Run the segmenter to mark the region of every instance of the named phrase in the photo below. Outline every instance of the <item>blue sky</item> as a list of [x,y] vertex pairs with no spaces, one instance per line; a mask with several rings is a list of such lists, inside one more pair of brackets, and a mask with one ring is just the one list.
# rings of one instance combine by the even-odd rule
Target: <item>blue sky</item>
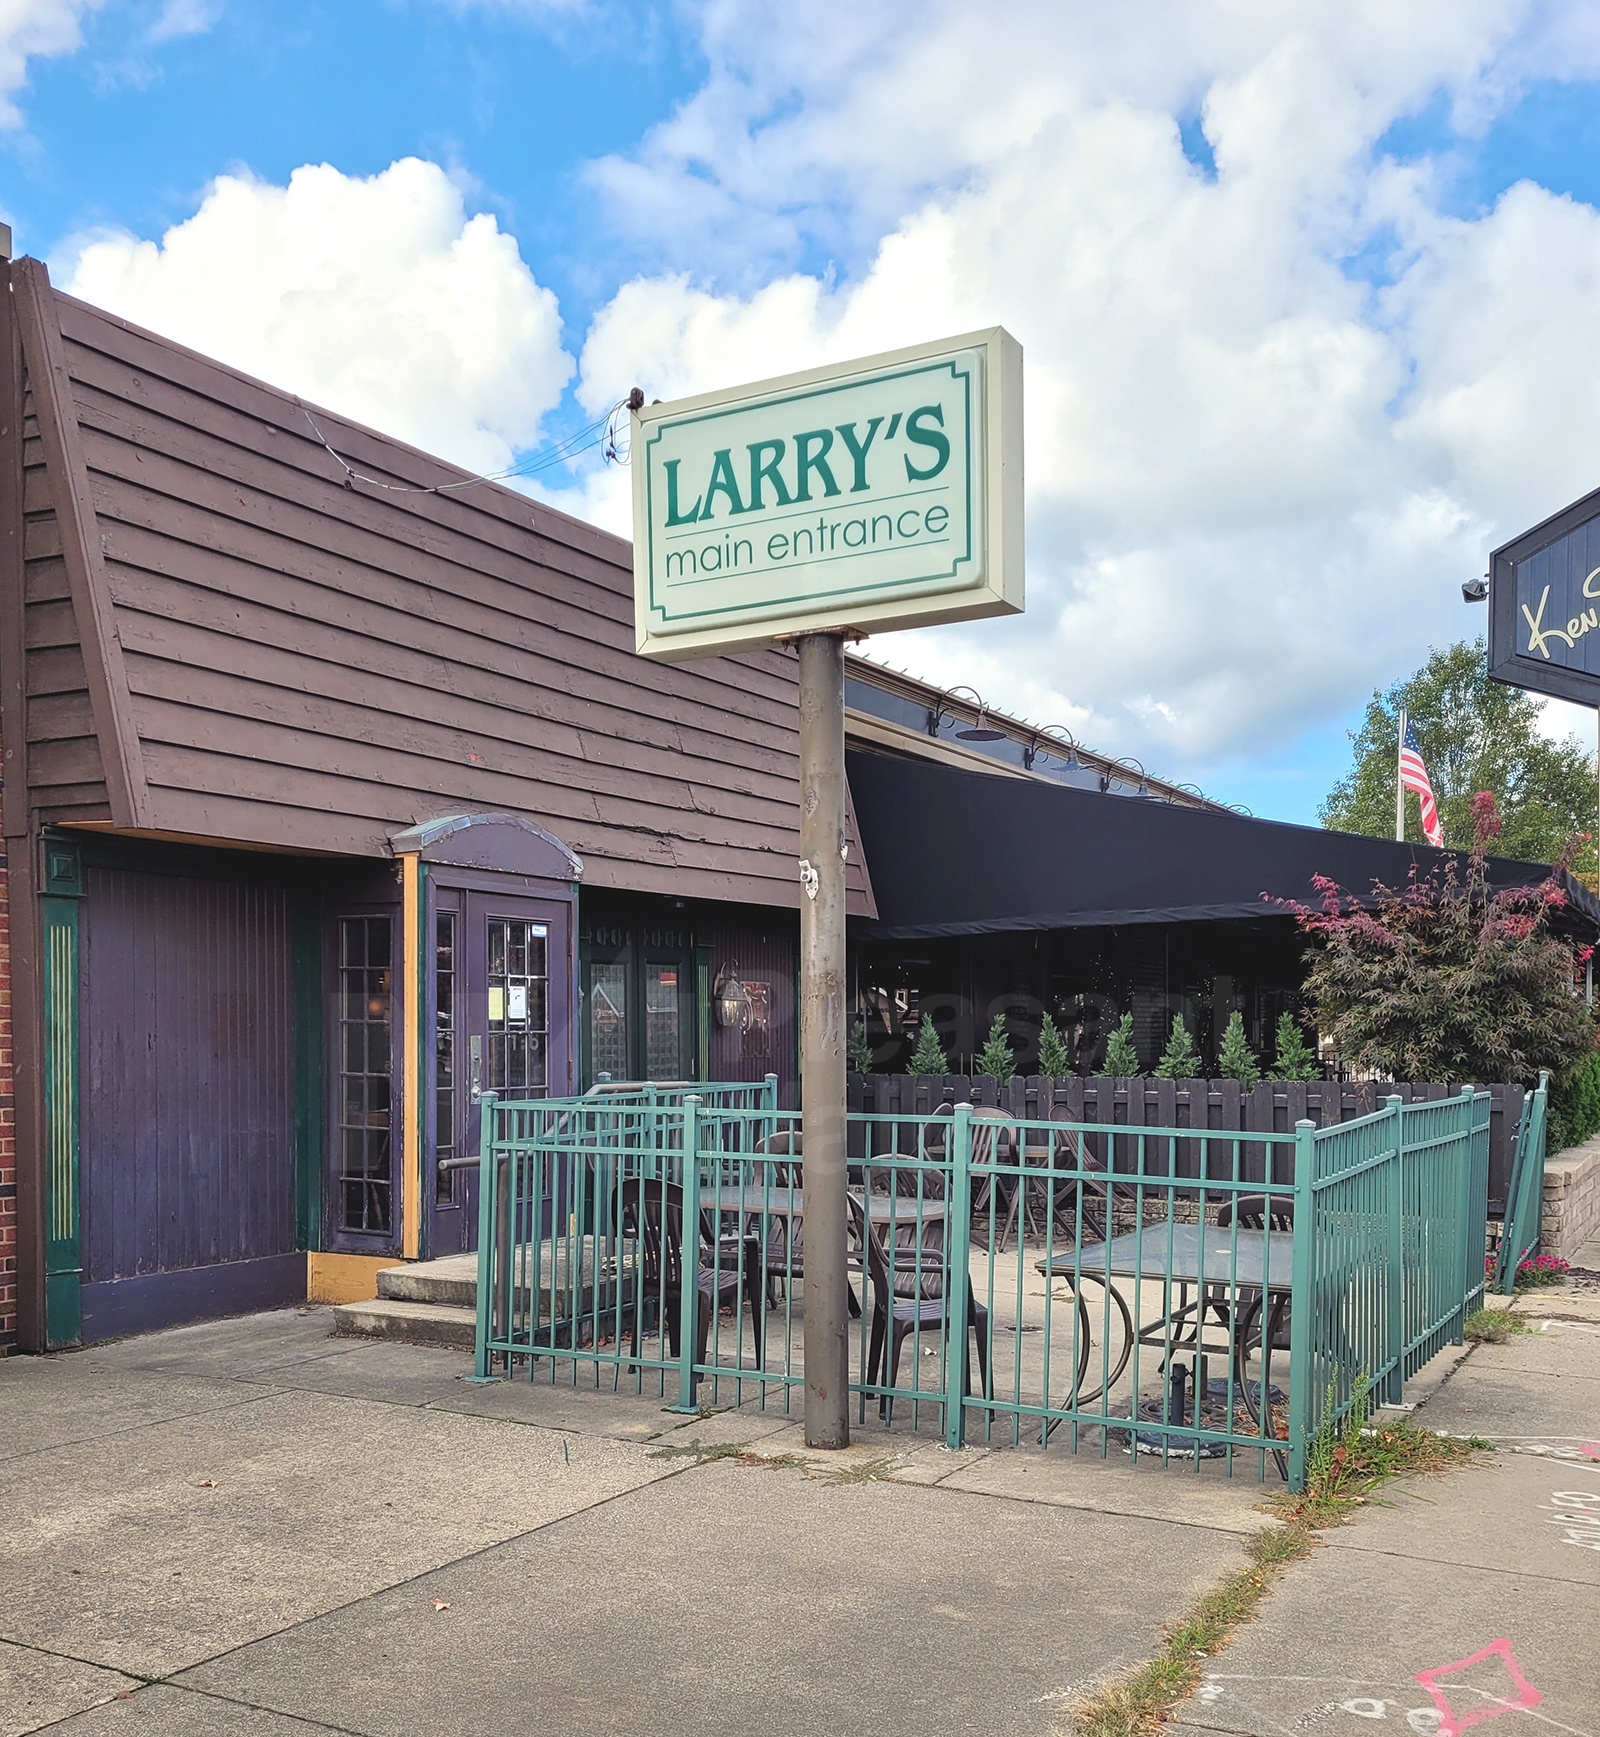
[[[586,1],[24,0],[13,43],[15,123],[0,132],[0,214],[70,288],[475,465],[561,437],[637,380],[655,397],[1002,319],[1029,350],[1030,606],[1028,621],[882,638],[880,656],[995,699],[1277,819],[1313,820],[1369,693],[1483,621],[1458,598],[1487,549],[1600,481],[1600,411],[1571,390],[1572,364],[1600,336],[1600,45],[1578,6],[1417,6],[1400,26],[1379,7],[1287,6],[1278,24],[1182,29],[1159,0],[1128,7],[1106,31],[1025,2],[988,28],[970,6],[883,7],[874,19],[833,0],[786,22],[751,0],[649,5]],[[477,213],[516,254],[450,266],[457,313],[483,288],[487,358],[427,332],[348,315],[337,231],[348,226],[365,297],[382,299],[384,247],[428,276]],[[560,504],[616,524],[622,495],[591,454],[551,487]],[[334,356],[292,323],[303,316],[355,353],[371,325],[416,390],[386,399],[370,379],[384,356]],[[317,282],[276,281],[270,257],[243,258],[255,200],[271,245],[316,256]],[[326,164],[323,229],[281,193],[302,166]],[[403,158],[437,166],[433,180],[373,192]],[[216,178],[235,177],[225,221]]]

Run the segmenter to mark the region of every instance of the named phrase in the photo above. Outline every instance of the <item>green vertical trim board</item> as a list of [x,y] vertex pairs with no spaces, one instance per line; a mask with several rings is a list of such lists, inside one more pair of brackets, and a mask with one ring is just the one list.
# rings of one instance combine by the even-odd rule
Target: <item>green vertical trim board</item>
[[[77,1343],[82,1337],[79,1082],[79,912],[76,897],[49,896],[41,898],[44,1036],[44,1130],[46,1194],[45,1279],[46,1338],[49,1349]],[[47,846],[47,884],[54,873],[51,848]]]

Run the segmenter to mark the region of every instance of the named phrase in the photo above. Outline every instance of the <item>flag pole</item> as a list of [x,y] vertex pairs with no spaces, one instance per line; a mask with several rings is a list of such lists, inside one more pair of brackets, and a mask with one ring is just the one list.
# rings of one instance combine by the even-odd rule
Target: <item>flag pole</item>
[[1404,801],[1404,787],[1401,780],[1400,758],[1403,751],[1407,719],[1407,713],[1403,709],[1399,712],[1397,746],[1395,808],[1395,837],[1397,842],[1403,842],[1405,822]]

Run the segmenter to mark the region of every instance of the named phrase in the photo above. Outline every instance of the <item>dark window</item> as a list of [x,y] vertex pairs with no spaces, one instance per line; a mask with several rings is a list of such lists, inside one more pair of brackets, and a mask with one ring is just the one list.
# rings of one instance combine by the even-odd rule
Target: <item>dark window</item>
[[387,916],[340,918],[339,1011],[340,1041],[340,1225],[345,1231],[389,1233],[392,1227],[391,1118],[391,919]]
[[649,962],[645,965],[646,1077],[652,1080],[667,1080],[682,1077],[680,1018],[681,991],[680,984],[681,966],[675,963],[667,964]]
[[455,947],[456,918],[453,913],[441,912],[436,915],[435,976],[435,1049],[434,1137],[436,1204],[453,1204],[456,1172],[441,1167],[455,1155],[455,1112],[456,1108]]
[[613,1079],[626,1080],[630,1075],[628,1016],[628,989],[629,967],[624,959],[605,962],[595,961],[590,966],[586,1011],[589,1024],[589,1052],[591,1076],[608,1073]]

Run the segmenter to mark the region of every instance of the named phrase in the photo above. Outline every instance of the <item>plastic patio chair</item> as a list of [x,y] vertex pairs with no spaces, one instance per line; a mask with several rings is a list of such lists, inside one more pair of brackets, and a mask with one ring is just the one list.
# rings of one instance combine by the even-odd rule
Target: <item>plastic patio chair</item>
[[[647,1303],[660,1303],[670,1358],[679,1357],[682,1286],[682,1237],[683,1199],[681,1186],[652,1179],[625,1180],[616,1191],[614,1220],[620,1236],[638,1241],[639,1301],[633,1312],[631,1356],[639,1358],[640,1318]],[[696,1364],[704,1364],[713,1318],[730,1295],[737,1311],[747,1299],[751,1310],[757,1369],[764,1369],[765,1327],[759,1240],[750,1236],[717,1237],[706,1213],[701,1214],[701,1247],[713,1250],[713,1265],[701,1265],[697,1273]],[[722,1259],[725,1250],[735,1250],[731,1266]]]
[[[804,1221],[773,1213],[763,1251],[767,1307],[775,1307],[780,1294],[779,1287],[804,1278]],[[803,1135],[798,1128],[777,1131],[757,1142],[754,1154],[769,1161],[762,1165],[766,1186],[778,1189],[791,1188],[804,1194]],[[853,1286],[847,1286],[847,1304],[851,1317],[859,1318],[863,1309]],[[864,1256],[853,1244],[847,1251],[847,1266],[864,1272]]]
[[[887,1246],[871,1225],[862,1202],[852,1196],[849,1203],[855,1233],[861,1242],[874,1289],[866,1384],[875,1386],[882,1366],[887,1387],[895,1387],[905,1340],[933,1328],[951,1340],[949,1355],[955,1355],[952,1302],[948,1295],[944,1218],[927,1221],[921,1243]],[[986,1309],[977,1303],[969,1274],[963,1274],[965,1297],[954,1302],[963,1312],[960,1340],[964,1393],[970,1393],[970,1367],[967,1356],[967,1333],[976,1333],[980,1383],[984,1397],[990,1397]],[[880,1417],[892,1422],[892,1396],[880,1395]]]

